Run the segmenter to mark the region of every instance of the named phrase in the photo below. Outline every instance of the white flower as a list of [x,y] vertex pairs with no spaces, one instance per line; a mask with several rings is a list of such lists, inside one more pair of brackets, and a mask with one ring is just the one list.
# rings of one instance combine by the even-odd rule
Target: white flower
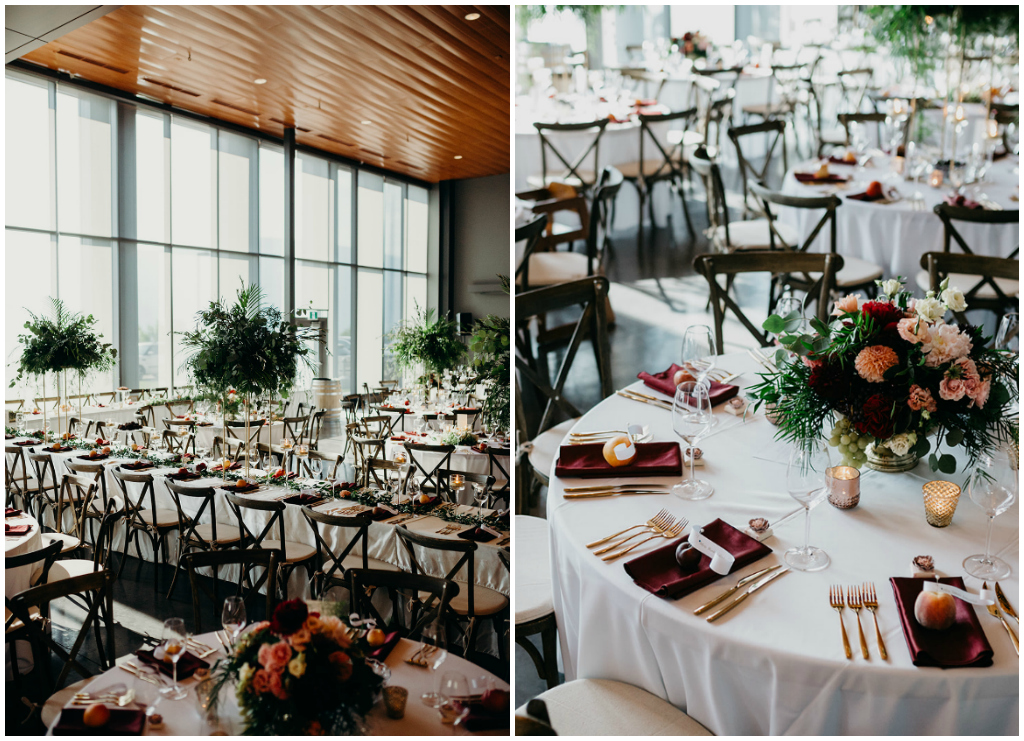
[[926,410],[922,410],[921,412],[921,416],[923,420],[929,420],[931,416],[930,412]]
[[879,280],[875,282],[886,296],[893,297],[897,295],[903,288],[903,283],[897,279],[891,279],[883,281]]
[[928,322],[933,322],[942,318],[946,311],[946,307],[938,300],[931,296],[918,300],[915,305],[915,310],[918,316]]
[[941,300],[949,310],[958,312],[966,310],[967,306],[963,293],[956,287],[944,289],[941,295]]
[[916,442],[916,434],[912,433],[902,433],[892,437],[885,441],[884,445],[897,455],[902,456],[907,454]]
[[306,669],[306,665],[304,653],[300,653],[288,663],[288,670],[291,675],[297,678],[303,677]]

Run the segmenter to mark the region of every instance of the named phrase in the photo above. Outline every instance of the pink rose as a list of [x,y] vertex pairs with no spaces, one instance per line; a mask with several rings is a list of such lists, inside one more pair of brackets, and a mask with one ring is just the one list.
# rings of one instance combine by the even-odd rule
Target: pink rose
[[930,390],[915,384],[911,386],[908,401],[910,408],[916,411],[923,409],[929,412],[933,412],[937,411],[937,405]]
[[912,344],[919,344],[926,345],[930,343],[931,339],[930,333],[926,324],[918,319],[912,318],[904,318],[898,322],[897,327],[898,332],[901,338]]
[[817,359],[812,359],[806,356],[801,356],[801,360],[806,367],[813,369],[819,367],[823,365],[824,361]]
[[838,300],[834,303],[833,316],[838,316],[846,313],[858,311],[859,305],[860,294],[855,295],[848,295]]
[[283,685],[282,674],[276,673],[271,673],[269,676],[269,689],[272,694],[279,699],[284,700],[289,699],[289,696]]
[[252,682],[252,687],[257,694],[264,694],[270,690],[270,680],[271,674],[264,669],[260,669],[255,672]]
[[983,380],[970,378],[965,381],[966,390],[966,394],[972,401],[971,406],[983,407],[987,401],[989,397],[991,389],[991,379],[987,377]]
[[258,654],[258,659],[265,669],[270,672],[277,673],[282,672],[285,668],[292,655],[291,647],[283,640],[273,644],[263,644],[260,648]]
[[939,394],[942,399],[949,401],[957,401],[963,398],[966,392],[966,388],[964,380],[958,377],[955,378],[947,376],[940,382],[939,389]]

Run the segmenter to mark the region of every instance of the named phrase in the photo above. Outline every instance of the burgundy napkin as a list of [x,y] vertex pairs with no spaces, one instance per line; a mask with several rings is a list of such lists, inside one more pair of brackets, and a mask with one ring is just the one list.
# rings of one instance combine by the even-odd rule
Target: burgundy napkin
[[[503,711],[495,712],[487,708],[483,703],[482,698],[465,703],[470,711],[461,724],[468,732],[475,733],[492,730],[509,729],[509,713],[507,709]],[[511,698],[509,692],[501,690],[491,690],[491,692],[500,693],[509,697],[504,706],[508,707]]]
[[[239,462],[233,462],[227,470],[229,471],[236,470],[242,468],[242,464]],[[219,472],[223,470],[222,463],[210,469],[212,471],[217,471]]]
[[5,507],[5,517],[13,517],[18,516],[22,514],[21,510],[11,507]]
[[5,440],[13,439],[16,436],[12,435],[6,435],[5,433]]
[[92,727],[84,725],[83,716],[86,708],[64,708],[61,712],[58,722],[53,726],[53,735],[142,735],[145,724],[145,711],[141,709],[114,708],[107,705],[111,715],[109,720],[103,727]]
[[368,653],[368,657],[373,658],[380,661],[384,661],[402,638],[398,631],[387,634],[385,641],[382,645],[373,650]]
[[636,455],[632,463],[625,466],[613,467],[608,464],[603,455],[603,444],[563,445],[560,449],[559,458],[555,471],[555,475],[562,478],[603,478],[682,475],[682,456],[678,442],[673,442],[636,443]]
[[179,482],[186,482],[200,479],[202,475],[192,472],[187,472],[183,474],[176,472],[166,476],[166,478]]
[[[209,668],[211,664],[186,651],[179,660],[177,670],[178,682],[190,677],[198,668]],[[141,649],[135,652],[140,661],[158,668],[161,672],[169,677],[173,676],[173,663],[156,659],[152,650]]]
[[374,521],[380,521],[392,518],[393,517],[397,517],[399,513],[393,513],[383,510],[378,513],[371,510],[371,519]]
[[478,526],[458,533],[457,536],[462,539],[469,540],[480,543],[486,543],[500,539],[501,536],[495,536],[488,532]]
[[77,456],[78,459],[86,461],[98,461],[106,459],[110,457],[109,454],[102,454],[95,456],[91,456],[87,454],[85,455]]
[[43,448],[43,452],[54,453],[60,453],[69,452],[73,449],[69,447],[62,447],[58,451],[50,447]]
[[[645,385],[670,397],[675,397],[676,387],[672,380],[678,370],[688,370],[680,365],[674,363],[665,371],[654,374],[644,372],[638,373],[638,378],[644,381]],[[713,407],[728,400],[737,395],[739,387],[731,384],[721,384],[710,380],[709,397]]]
[[[993,664],[993,651],[978,620],[975,610],[970,604],[956,598],[956,617],[952,626],[943,632],[922,627],[914,616],[914,607],[918,594],[922,591],[924,579],[918,578],[894,577],[890,580],[905,639],[914,665],[946,668],[965,667],[987,667]],[[939,582],[963,589],[965,585],[961,577],[939,578]]]
[[39,441],[33,440],[28,440],[26,441],[17,441],[13,444],[21,446],[28,446],[32,445],[39,444]]
[[221,485],[223,486],[218,487],[224,490],[236,493],[247,493],[255,490],[259,488],[259,484],[250,483],[242,487],[239,487],[235,484]]
[[946,204],[956,207],[960,207],[974,210],[983,209],[982,205],[979,203],[962,195],[958,194],[959,195],[947,195],[944,200]]
[[884,193],[874,196],[868,195],[865,191],[864,193],[854,194],[850,194],[846,196],[849,199],[857,200],[867,202],[872,202],[884,199],[886,197]]
[[32,527],[31,523],[20,525],[9,525],[5,523],[5,535],[16,536],[24,535],[30,532]]
[[407,439],[403,436],[399,435],[400,436],[393,436],[391,437],[391,441],[401,442],[406,440]]
[[833,164],[837,164],[850,166],[858,164],[855,162],[848,162],[843,159],[833,156],[829,156],[829,162]]
[[843,176],[832,173],[827,177],[823,178],[816,177],[816,173],[805,173],[795,172],[795,178],[802,183],[831,183],[846,182],[850,180],[850,176]]
[[130,470],[138,471],[143,470],[154,467],[155,463],[149,462],[135,461],[137,462],[127,463],[122,465],[122,469],[123,468]]
[[[721,578],[720,574],[710,569],[710,557],[702,555],[697,569],[692,573],[686,573],[676,564],[675,553],[680,540],[674,540],[669,544],[644,554],[625,563],[624,568],[638,585],[662,597],[677,599]],[[703,527],[703,534],[715,543],[724,547],[736,558],[730,574],[772,553],[771,549],[720,519],[716,520]]]
[[303,505],[312,505],[317,504],[323,501],[323,498],[319,496],[311,494],[300,493],[281,500],[288,504]]

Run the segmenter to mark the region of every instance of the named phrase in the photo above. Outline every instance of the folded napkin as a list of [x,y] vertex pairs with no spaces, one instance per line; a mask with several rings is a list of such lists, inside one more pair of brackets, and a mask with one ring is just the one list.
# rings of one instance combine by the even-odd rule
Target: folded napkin
[[435,506],[440,500],[440,496],[434,495],[436,496],[431,497],[430,500],[422,504],[419,504],[414,502],[412,506],[424,509],[431,508]]
[[835,164],[845,165],[849,166],[858,164],[854,161],[850,163],[842,158],[831,156],[828,159],[830,163]]
[[91,456],[87,454],[83,455],[77,456],[78,459],[86,461],[98,461],[106,459],[110,457],[109,454],[100,454],[95,456]]
[[288,504],[303,505],[314,505],[324,501],[322,497],[312,494],[299,493],[281,500]]
[[31,522],[23,525],[9,525],[5,523],[5,535],[15,536],[24,535],[30,532],[32,528]]
[[511,697],[509,691],[499,690],[490,690],[491,693],[497,693],[505,696],[503,704],[504,708],[497,711],[492,710],[485,706],[482,700],[473,700],[465,704],[469,709],[469,713],[462,722],[463,728],[472,733],[476,733],[493,730],[507,729],[510,725],[508,708],[510,704]]
[[391,441],[401,442],[406,440],[407,439],[403,436],[399,435],[400,436],[393,436],[391,437]]
[[826,177],[822,178],[817,177],[816,173],[804,173],[796,172],[794,174],[796,179],[802,183],[820,184],[846,182],[850,180],[850,176],[844,176],[831,173]]
[[682,455],[679,444],[675,442],[636,443],[636,455],[632,463],[625,466],[613,467],[608,464],[603,455],[603,444],[599,443],[578,445],[561,445],[555,476],[566,478],[603,478],[682,475]]
[[231,484],[223,485],[218,488],[235,493],[247,493],[255,490],[259,488],[259,484],[249,483],[239,488],[236,484]]
[[52,730],[53,735],[96,735],[100,736],[119,735],[141,735],[144,729],[146,716],[144,710],[112,707],[108,704],[110,715],[109,721],[101,727],[94,727],[86,726],[83,719],[85,708],[65,707]]
[[147,461],[135,461],[137,462],[127,463],[122,465],[122,468],[130,470],[138,471],[148,469],[154,467],[154,463]]
[[[939,631],[922,627],[914,616],[914,607],[918,594],[922,591],[924,579],[918,578],[894,577],[890,580],[905,639],[914,665],[946,668],[965,667],[987,667],[993,664],[993,651],[979,622],[973,606],[956,598],[956,616],[953,625],[944,631]],[[961,577],[938,578],[939,582],[963,589],[965,585]]]
[[[178,661],[177,676],[179,682],[190,677],[198,668],[210,668],[209,663],[186,651]],[[155,658],[154,651],[141,649],[134,653],[142,662],[156,667],[168,677],[173,676],[173,663]]]
[[202,475],[192,472],[187,472],[183,474],[178,472],[176,472],[166,476],[166,478],[179,482],[186,482],[200,479]]
[[945,203],[952,206],[965,208],[974,210],[983,209],[983,206],[979,203],[960,194],[955,195],[950,194],[945,197]]
[[368,653],[368,657],[373,658],[380,661],[384,661],[401,639],[400,633],[396,631],[387,634],[384,643],[380,646]]
[[489,446],[485,443],[480,443],[476,445],[471,446],[474,451],[486,454],[488,452]]
[[24,441],[17,441],[13,444],[21,446],[28,446],[32,445],[39,444],[39,441],[33,440],[26,440]]
[[[644,554],[625,563],[624,568],[638,585],[660,596],[675,600],[723,577],[710,568],[710,557],[702,555],[697,569],[692,573],[685,573],[676,561],[675,554],[679,541],[675,540],[669,544]],[[772,553],[771,549],[720,519],[716,520],[703,527],[703,534],[733,555],[735,559],[731,574]]]
[[374,521],[380,521],[392,518],[397,516],[402,513],[396,512],[390,512],[382,508],[379,512],[375,509],[371,511],[371,519]]
[[856,200],[867,202],[872,202],[886,199],[886,195],[884,193],[872,196],[865,193],[853,194],[846,195],[846,198]]
[[57,453],[68,452],[72,450],[72,448],[63,446],[58,449],[54,449],[53,447],[49,447],[43,448],[43,452],[53,453]]
[[[229,471],[236,470],[242,468],[242,464],[239,462],[234,462],[226,469]],[[222,471],[223,469],[222,463],[209,469],[212,471]]]
[[[654,374],[644,372],[638,373],[638,378],[642,380],[646,386],[674,398],[676,389],[673,379],[678,370],[688,370],[683,366],[674,363],[665,371]],[[739,387],[731,384],[721,384],[714,381],[709,381],[709,397],[713,407],[728,400],[737,395]]]
[[15,436],[13,435],[6,435],[5,433],[5,440],[14,439]]
[[336,482],[333,484],[333,488],[339,490],[351,490],[359,487],[358,486],[357,482]]
[[493,534],[482,529],[478,526],[458,533],[457,536],[462,539],[469,540],[480,543],[487,543],[499,539],[501,535],[496,536]]
[[21,510],[11,507],[5,507],[5,517],[14,517],[19,516],[23,513]]

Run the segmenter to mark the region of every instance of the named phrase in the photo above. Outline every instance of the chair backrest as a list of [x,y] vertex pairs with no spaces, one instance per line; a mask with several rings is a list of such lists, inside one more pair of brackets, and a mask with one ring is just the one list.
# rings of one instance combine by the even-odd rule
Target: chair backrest
[[384,458],[386,441],[383,439],[371,438],[351,437],[351,441],[353,448],[356,468],[362,470],[365,476],[365,468],[369,460]]
[[194,411],[194,401],[190,400],[182,400],[184,401],[173,402],[169,402],[164,405],[172,419],[179,414],[186,412],[190,412]]
[[245,446],[244,441],[236,438],[224,438],[216,434],[213,438],[211,448],[211,456],[216,459],[224,457],[228,457],[236,462],[240,460],[245,450]]
[[103,403],[107,404],[111,403],[117,398],[117,391],[111,391],[109,392],[94,392],[93,394],[94,398],[97,403]]
[[519,278],[521,272],[528,269],[529,258],[535,251],[544,233],[545,228],[548,222],[548,215],[543,213],[534,216],[532,221],[517,227],[515,231],[515,243],[525,242],[522,257],[515,271],[515,279]]
[[102,503],[101,507],[105,509],[109,502],[110,498],[108,495],[107,484],[105,474],[106,468],[102,462],[89,462],[80,460],[76,458],[65,461],[65,465],[68,470],[77,475],[87,476],[91,476],[95,482],[98,488]]
[[[593,172],[597,173],[599,169],[599,143],[609,121],[609,118],[601,118],[591,122],[569,123],[550,123],[534,122],[534,126],[538,133],[541,145],[541,164],[542,184],[546,186],[548,182],[548,151],[568,169],[564,180],[584,191],[588,190],[594,183],[581,176],[580,170],[586,158],[593,152]],[[566,132],[583,132],[588,131],[593,132],[593,139],[571,163],[554,145],[548,135],[549,133]]]
[[[1017,307],[1019,300],[1016,294],[1009,295],[1005,292],[1006,284],[1000,285],[999,280],[1013,281],[1014,289],[1019,285],[1019,259],[932,252],[922,254],[920,264],[929,274],[930,290],[939,295],[941,282],[951,274],[961,275],[968,278],[969,286],[951,286],[962,291],[969,309],[992,309],[1000,316],[1006,307]],[[965,312],[953,311],[955,317],[959,323],[968,323]],[[978,295],[983,291],[990,295]]]
[[[437,472],[442,469],[447,469],[450,465],[450,459],[455,449],[455,445],[436,445],[417,443],[407,441],[403,444],[413,468],[410,469],[409,476],[413,476],[417,470],[423,474],[424,479],[420,485],[425,489],[430,488],[440,493],[440,485],[437,479]],[[423,463],[422,454],[434,454],[440,456],[435,465],[429,467]]]
[[766,347],[772,344],[767,332],[753,324],[718,281],[718,275],[735,275],[740,273],[765,272],[776,274],[805,273],[820,273],[820,276],[807,293],[817,301],[817,317],[824,322],[828,317],[830,289],[834,282],[834,276],[842,266],[842,257],[831,253],[784,253],[765,251],[750,251],[724,255],[699,255],[694,262],[697,272],[704,276],[709,285],[715,324],[717,354],[724,354],[723,326],[726,309],[731,310],[739,321],[762,346]]
[[461,475],[467,485],[474,484],[482,486],[482,492],[487,498],[482,506],[489,507],[489,502],[495,481],[494,477],[488,474],[459,471],[448,469],[439,469],[437,473],[437,479],[443,493],[443,497],[446,501],[457,502],[457,496],[451,486],[451,474]]
[[382,438],[390,435],[394,425],[397,421],[398,417],[393,415],[385,414],[364,417],[360,420],[366,437],[377,438]]
[[[246,443],[246,447],[251,446],[259,437],[261,431],[266,421],[260,418],[259,420],[250,420],[248,430],[248,439],[245,439],[245,434],[246,422],[243,420],[231,420],[226,423],[226,430],[229,438],[241,439]],[[242,431],[241,437],[236,433],[237,429]]]
[[[935,206],[933,210],[942,221],[944,231],[943,252],[950,253],[953,241],[965,255],[973,255],[974,253],[953,222],[963,222],[983,224],[1019,224],[1019,210],[997,210],[973,209],[941,203]],[[1015,249],[1010,257],[1018,254]]]
[[[129,528],[136,527],[146,530],[151,530],[152,526],[143,519],[140,511],[145,510],[155,513],[157,509],[156,505],[153,476],[149,473],[126,470],[120,465],[112,470],[112,474],[122,494],[126,516],[126,524]],[[134,496],[129,492],[128,483],[141,484],[138,494]]]
[[60,403],[61,397],[59,396],[36,397],[33,400],[37,408],[42,408],[43,405],[52,403],[52,409],[56,409]]
[[507,447],[497,448],[492,446],[488,446],[487,450],[489,469],[490,475],[495,478],[495,482],[501,480],[504,482],[499,489],[494,490],[497,495],[508,491],[511,479],[509,473],[502,464],[501,458],[511,458],[511,448]]
[[[558,422],[557,412],[572,418],[582,415],[580,411],[564,397],[564,388],[572,365],[584,337],[589,335],[596,358],[602,399],[612,393],[610,353],[607,331],[607,312],[608,280],[600,275],[586,279],[524,292],[515,297],[516,322],[515,359],[518,386],[522,394],[517,394],[517,399],[521,398],[530,439]],[[530,319],[554,311],[582,306],[582,312],[575,326],[553,385],[547,369],[546,353],[542,347],[538,353],[534,353]]]
[[689,162],[693,169],[701,176],[705,186],[707,210],[709,223],[707,234],[719,251],[727,252],[733,249],[729,229],[729,213],[726,197],[726,193],[719,166],[716,161],[708,157],[706,148],[700,148],[689,158]]
[[846,112],[855,113],[860,111],[864,98],[873,76],[873,68],[859,68],[850,70],[844,70],[837,73],[842,99],[839,107]]
[[[178,512],[179,522],[182,523],[179,537],[187,542],[191,540],[199,544],[205,551],[213,548],[213,544],[218,538],[217,530],[218,526],[216,511],[216,493],[212,487],[186,487],[165,478],[164,482],[174,501]],[[210,541],[197,534],[197,528],[202,524],[201,520],[208,507],[211,528]],[[181,504],[181,497],[186,497],[202,501],[194,515],[187,515]]]
[[282,439],[287,438],[291,440],[295,446],[305,441],[309,420],[307,416],[296,416],[294,417],[284,417],[281,421],[283,425]]
[[5,445],[5,482],[7,498],[13,495],[21,496],[24,500],[28,495],[27,490],[30,479],[25,452],[25,446],[11,445]]
[[[729,138],[735,146],[740,169],[745,204],[747,202],[750,182],[766,183],[771,172],[772,160],[778,146],[781,151],[783,162],[783,173],[788,170],[785,133],[787,125],[786,120],[776,119],[750,125],[729,128],[727,132]],[[749,147],[745,154],[743,141],[755,136],[766,135],[768,142],[766,153],[759,167],[754,165],[748,157]]]
[[14,408],[10,411],[19,411],[23,409],[24,403],[24,399],[6,399],[4,405],[8,407],[14,404]]
[[55,524],[57,532],[63,532],[64,514],[65,508],[70,509],[74,517],[74,522],[72,534],[84,542],[86,533],[85,526],[88,514],[95,511],[93,507],[99,488],[95,479],[70,473],[65,473],[62,478],[60,487],[58,491]]
[[[29,586],[33,587],[46,582],[49,576],[49,570],[59,555],[62,547],[61,541],[56,540],[41,548],[17,555],[6,556],[4,566],[5,570],[32,566]],[[7,622],[9,628],[13,617],[8,615]],[[10,598],[5,596],[5,600],[9,602]]]
[[859,124],[864,125],[875,123],[876,135],[876,146],[880,147],[884,144],[883,139],[882,128],[888,116],[884,113],[873,113],[838,113],[837,118],[844,131],[845,137],[845,143],[848,147],[851,143],[851,137],[850,133],[851,125]]
[[[28,458],[36,472],[36,485],[40,491],[52,490],[56,491],[60,487],[61,481],[57,476],[53,460],[50,454],[41,452],[33,452],[38,449],[33,447],[29,449]],[[17,450],[23,450],[19,446]]]
[[475,558],[477,544],[470,540],[438,538],[409,530],[405,525],[397,525],[395,530],[410,559],[412,574],[426,573],[417,556],[417,547],[427,550],[458,553],[462,554],[452,568],[451,567],[444,578],[452,582],[462,569],[466,567],[467,610],[470,616],[474,616]]
[[[698,113],[696,106],[683,110],[662,114],[637,114],[640,125],[639,134],[639,161],[642,165],[638,172],[638,181],[649,184],[662,180],[674,180],[681,183],[683,177],[682,162],[677,156],[676,147],[670,145],[666,148],[667,141],[659,140],[658,132],[670,127],[671,122],[682,122],[683,126],[680,135],[681,142],[685,133],[695,125]],[[658,161],[659,165],[656,171],[648,172],[646,165],[647,161]],[[649,150],[652,143],[654,151]]]
[[145,405],[137,409],[137,414],[144,418],[143,426],[156,427],[155,408],[151,405]]
[[[352,569],[348,570],[352,610],[363,616],[376,619],[378,627],[385,628],[389,631],[398,631],[403,637],[418,641],[425,626],[436,621],[447,613],[450,601],[461,589],[454,581],[426,575],[378,569]],[[373,602],[377,589],[386,589],[391,603],[390,620],[385,620]]]
[[307,439],[311,449],[316,449],[318,446],[321,432],[326,414],[326,410],[321,410],[311,414],[309,431]]
[[[752,182],[749,189],[758,199],[769,222],[769,245],[771,250],[778,250],[806,252],[825,226],[829,224],[829,251],[835,255],[837,249],[837,230],[836,211],[843,203],[837,195],[803,197],[787,195],[777,191],[770,190],[761,183]],[[801,245],[789,244],[780,234],[775,224],[776,216],[772,211],[771,204],[814,211],[823,210],[824,212]]]
[[[357,545],[360,546],[362,568],[368,568],[368,531],[372,521],[369,510],[354,516],[343,516],[319,511],[305,504],[301,510],[314,535],[317,552],[317,569],[314,574],[315,592],[318,596],[323,597],[326,584],[344,582],[346,571],[343,561],[350,555]],[[321,524],[335,532],[330,536],[320,531]],[[357,532],[349,538],[348,534],[354,528]]]
[[[603,170],[591,203],[587,239],[588,275],[599,274],[604,258],[604,253],[610,239],[611,227],[611,216],[615,202],[624,181],[622,173],[616,168],[609,166]],[[527,283],[524,276],[524,288]]]
[[[265,540],[275,540],[280,542],[281,563],[287,563],[287,546],[285,537],[284,514],[287,506],[285,502],[281,501],[253,499],[226,492],[226,498],[238,521],[238,529],[242,536],[244,548],[263,549]],[[259,533],[254,533],[246,524],[243,517],[242,509],[256,510],[270,513],[269,518]]]
[[[279,551],[268,549],[227,549],[212,551],[200,551],[191,553],[183,557],[184,565],[188,572],[192,593],[194,633],[203,633],[202,623],[200,595],[205,593],[211,600],[214,612],[219,612],[222,606],[215,600],[216,588],[212,594],[198,573],[199,569],[208,568],[216,570],[223,566],[238,566],[241,570],[236,588],[236,596],[241,597],[247,608],[259,598],[261,588],[266,583],[265,608],[265,619],[271,619],[276,602],[276,589],[278,568],[283,561]],[[265,570],[254,583],[249,573],[257,567],[261,567]],[[248,588],[243,588],[243,584],[249,584]]]
[[[370,459],[366,461],[366,476],[364,482],[366,486],[374,486],[380,489],[388,488],[389,482],[389,472],[400,471],[402,466],[392,461],[381,459]],[[379,470],[383,472],[383,480],[378,474]]]

